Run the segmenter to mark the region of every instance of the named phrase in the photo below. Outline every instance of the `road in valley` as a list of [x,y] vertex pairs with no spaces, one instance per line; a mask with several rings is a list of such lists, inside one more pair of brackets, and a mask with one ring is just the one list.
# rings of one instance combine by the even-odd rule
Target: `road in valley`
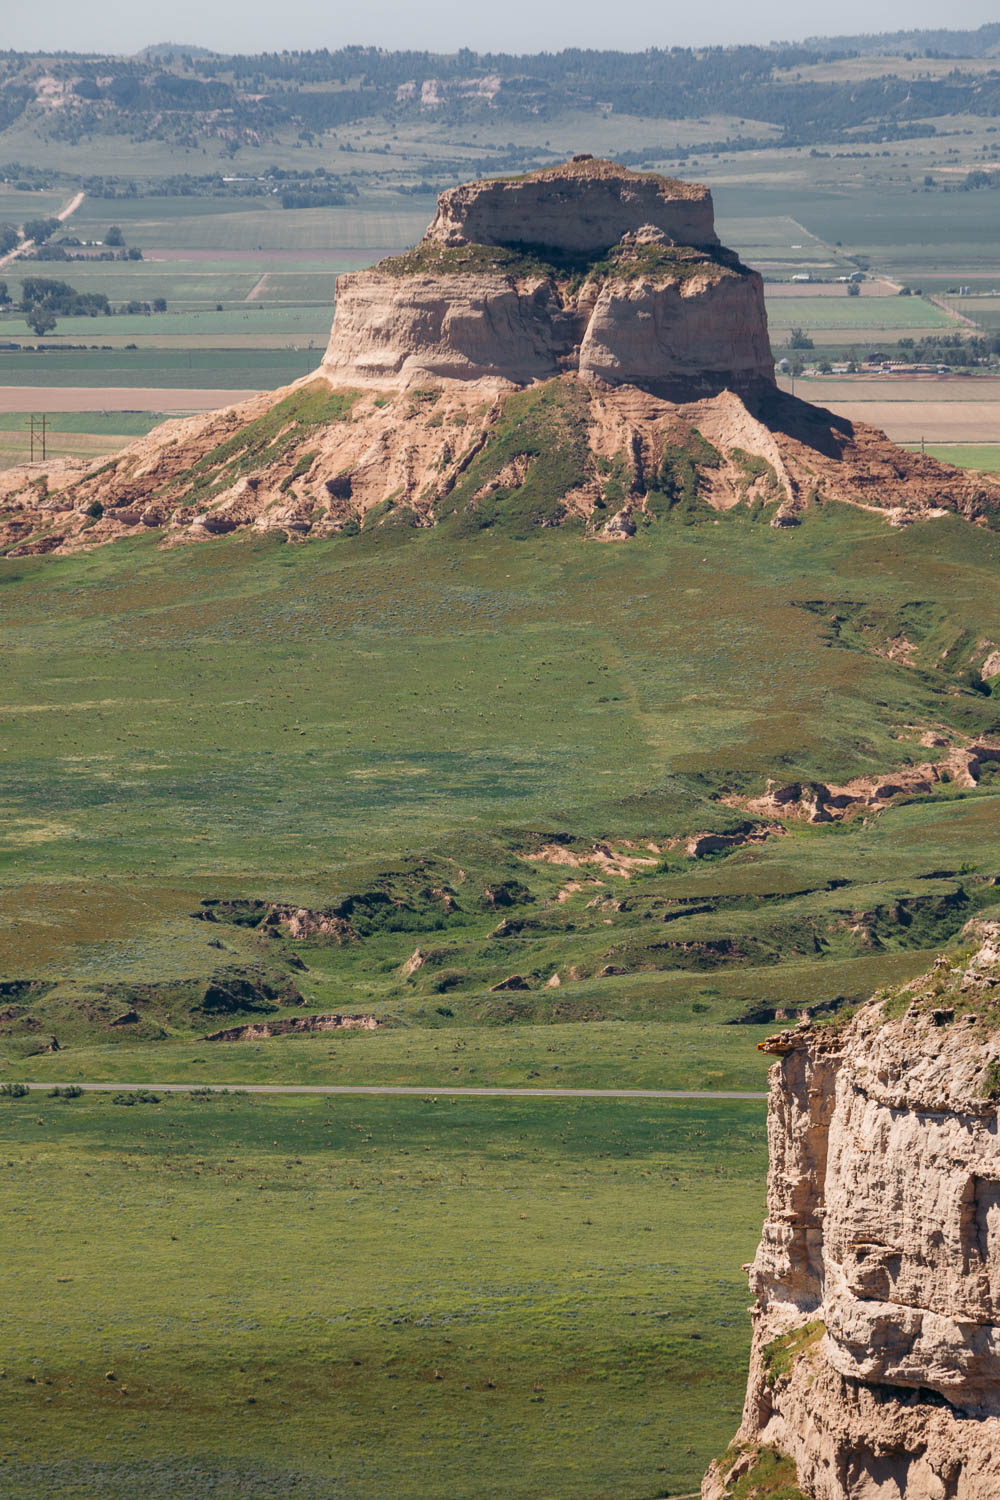
[[767,1100],[767,1092],[627,1089],[524,1087],[497,1087],[364,1085],[203,1083],[195,1080],[185,1083],[159,1083],[99,1082],[57,1083],[47,1080],[30,1082],[27,1086],[33,1090],[73,1087],[95,1092],[158,1091],[164,1093],[187,1093],[193,1089],[220,1092],[226,1091],[267,1095],[309,1094],[328,1095],[451,1096],[471,1097],[652,1099],[685,1100]]
[[[0,268],[4,268],[15,260],[23,257],[29,253],[35,248],[34,240],[25,240],[5,255],[0,258]],[[84,199],[85,195],[84,191],[79,191],[62,207],[54,217],[62,224],[78,209]]]

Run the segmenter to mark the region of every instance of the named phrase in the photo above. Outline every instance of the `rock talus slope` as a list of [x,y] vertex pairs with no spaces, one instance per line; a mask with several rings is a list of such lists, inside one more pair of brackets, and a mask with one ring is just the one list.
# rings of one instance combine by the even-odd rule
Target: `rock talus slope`
[[295,385],[216,413],[166,424],[96,468],[67,462],[16,468],[0,474],[0,554],[68,553],[149,529],[171,543],[203,540],[247,527],[297,540],[385,526],[427,527],[452,518],[471,528],[573,525],[597,540],[624,541],[680,509],[707,514],[742,506],[774,526],[792,525],[804,507],[836,500],[870,509],[897,523],[953,512],[984,525],[1000,516],[1000,485],[895,447],[881,434],[783,394],[774,383],[761,279],[717,242],[708,189],[582,157],[524,178],[467,184],[442,195],[437,217],[416,249],[339,280],[331,339],[320,370]]
[[763,1047],[780,1057],[770,1079],[768,1216],[749,1278],[756,1297],[750,1372],[742,1426],[727,1455],[711,1468],[703,1484],[703,1500],[723,1500],[737,1489],[752,1496],[755,1467],[781,1456],[807,1500],[995,1500],[1000,1494],[1000,1141],[996,1119],[1000,1085],[1000,925],[979,924],[977,952],[959,963],[941,957],[930,973],[887,1000],[876,998],[845,1026],[805,1026],[770,1039]]

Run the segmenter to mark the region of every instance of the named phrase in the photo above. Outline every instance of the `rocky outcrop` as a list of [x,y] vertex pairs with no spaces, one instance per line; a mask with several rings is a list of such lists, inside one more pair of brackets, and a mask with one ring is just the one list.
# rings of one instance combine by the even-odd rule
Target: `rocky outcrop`
[[442,380],[488,381],[498,386],[527,384],[572,371],[589,384],[635,385],[667,395],[709,393],[774,381],[761,279],[718,245],[708,189],[586,158],[524,177],[467,184],[442,194],[436,217],[417,250],[338,280],[336,316],[322,370],[333,385],[407,387]]
[[213,1032],[202,1037],[203,1041],[260,1041],[288,1035],[310,1034],[340,1030],[357,1030],[374,1031],[382,1024],[375,1016],[368,1014],[343,1014],[339,1013],[285,1018],[263,1022],[257,1022]]
[[941,760],[898,767],[879,775],[861,776],[839,785],[820,782],[802,783],[784,783],[770,779],[765,794],[751,799],[731,799],[733,803],[757,814],[818,824],[844,820],[860,814],[882,811],[898,798],[926,795],[942,784],[950,783],[963,788],[978,786],[983,764],[1000,762],[1000,743],[985,742],[951,748]]
[[480,181],[456,187],[440,195],[437,214],[428,231],[427,239],[449,246],[472,244],[537,246],[570,253],[589,254],[607,249],[627,234],[648,225],[658,229],[669,243],[687,246],[717,246],[711,195],[707,187],[650,173],[637,173],[612,162],[597,160],[585,153],[562,165],[542,169],[517,178]]
[[956,964],[945,958],[897,995],[873,1000],[847,1026],[804,1026],[772,1038],[762,1047],[780,1059],[770,1076],[768,1216],[749,1279],[756,1296],[750,1376],[742,1424],[733,1447],[705,1478],[703,1500],[729,1496],[765,1450],[775,1450],[793,1461],[801,1491],[811,1500],[995,1500],[1000,1491],[1000,1141],[997,1130],[1000,1060],[1000,925],[980,924],[975,955]]
[[539,268],[528,257],[466,258],[461,252],[434,257],[422,252],[339,278],[336,320],[321,371],[333,386],[405,388],[450,380],[485,382],[498,389],[541,381],[572,371],[590,385],[637,385],[671,398],[710,394],[729,388],[750,389],[774,375],[758,274],[692,252],[674,253],[649,238],[637,243],[623,243],[611,267],[582,281],[561,267]]
[[716,241],[707,189],[585,158],[520,179],[470,184],[442,195],[438,217],[416,249],[340,280],[331,340],[320,370],[298,384],[227,410],[164,425],[97,468],[68,462],[15,468],[0,474],[0,555],[65,553],[151,530],[174,542],[208,541],[244,529],[279,532],[290,540],[336,535],[374,526],[428,527],[457,516],[466,528],[556,526],[570,520],[597,541],[627,543],[678,510],[687,517],[743,506],[772,527],[794,526],[805,508],[835,500],[873,511],[896,525],[955,512],[978,523],[1000,511],[1000,485],[895,447],[881,434],[786,395],[774,383],[760,277]]

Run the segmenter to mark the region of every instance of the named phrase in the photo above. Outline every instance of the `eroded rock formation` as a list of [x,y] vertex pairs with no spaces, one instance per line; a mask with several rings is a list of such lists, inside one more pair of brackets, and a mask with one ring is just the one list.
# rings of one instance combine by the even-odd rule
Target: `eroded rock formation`
[[565,252],[590,254],[607,249],[627,234],[652,225],[672,245],[709,247],[718,245],[711,195],[707,187],[650,173],[639,173],[583,154],[569,162],[510,179],[497,179],[461,185],[440,195],[437,214],[427,233],[427,239],[446,245],[527,245]]
[[770,1078],[768,1216],[749,1278],[756,1298],[750,1375],[742,1425],[733,1446],[703,1481],[703,1500],[723,1500],[762,1463],[783,1455],[807,1500],[995,1500],[1000,1493],[1000,1140],[997,1128],[1000,1063],[1000,925],[978,924],[974,956],[955,963],[946,957],[897,995],[876,998],[845,1026],[804,1026],[771,1038],[763,1047],[780,1058]]
[[66,462],[0,473],[0,553],[72,552],[149,528],[173,542],[205,540],[247,527],[300,539],[387,525],[425,527],[453,518],[471,529],[575,524],[593,538],[623,543],[673,513],[744,508],[775,526],[794,525],[803,507],[835,500],[869,509],[898,524],[955,511],[978,523],[1000,511],[1000,487],[990,480],[894,447],[882,434],[785,395],[774,384],[760,277],[717,243],[708,189],[586,158],[518,179],[469,184],[443,194],[435,222],[415,250],[340,279],[331,341],[319,371],[293,386],[211,415],[166,424],[97,468]]

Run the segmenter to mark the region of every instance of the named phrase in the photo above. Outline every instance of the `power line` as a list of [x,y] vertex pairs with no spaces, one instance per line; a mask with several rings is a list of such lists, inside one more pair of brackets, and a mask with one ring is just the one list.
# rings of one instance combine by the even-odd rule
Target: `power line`
[[47,415],[36,416],[31,414],[29,431],[30,441],[30,462],[35,463],[36,441],[40,448],[40,459],[44,462],[47,455],[46,445],[47,441]]

